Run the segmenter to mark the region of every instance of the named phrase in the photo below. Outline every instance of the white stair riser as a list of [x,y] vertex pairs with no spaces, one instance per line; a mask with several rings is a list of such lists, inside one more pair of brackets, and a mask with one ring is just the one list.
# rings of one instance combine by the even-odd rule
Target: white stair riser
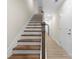
[[39,42],[19,42],[16,44],[21,45],[41,45],[41,43]]
[[28,21],[31,22],[38,22],[36,23],[40,22],[39,23],[42,21],[38,21],[32,20],[34,21]]
[[27,30],[43,30],[41,29],[24,29]]
[[41,26],[26,26],[29,27],[43,27]]
[[40,32],[23,32],[23,34],[38,34],[36,35],[41,34],[43,33]]
[[21,36],[21,39],[41,39],[43,37],[39,36]]
[[13,53],[16,54],[40,54],[40,50],[14,50]]

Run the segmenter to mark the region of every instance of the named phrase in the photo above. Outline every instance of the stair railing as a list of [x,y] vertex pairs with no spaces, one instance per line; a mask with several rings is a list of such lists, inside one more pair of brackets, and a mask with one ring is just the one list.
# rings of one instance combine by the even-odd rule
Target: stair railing
[[[48,32],[48,36],[49,34],[49,25],[44,22],[42,18],[42,24],[41,22],[42,28],[42,59],[46,59],[45,56],[46,58],[45,51],[46,51],[45,48],[45,26],[47,26]],[[43,17],[43,14],[42,15]]]
[[42,59],[45,59],[45,22],[42,22],[41,26],[42,24]]

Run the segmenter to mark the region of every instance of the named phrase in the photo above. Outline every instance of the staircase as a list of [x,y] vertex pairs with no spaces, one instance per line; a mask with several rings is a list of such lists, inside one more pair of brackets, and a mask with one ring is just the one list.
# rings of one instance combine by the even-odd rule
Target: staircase
[[[12,55],[7,59],[40,59],[41,58],[42,44],[42,37],[43,39],[42,34],[42,15],[38,14],[39,15],[34,15],[28,24],[29,25],[25,27],[23,34],[21,34],[21,37],[17,42],[18,45],[14,48],[13,49],[13,55]],[[44,55],[44,54],[43,53],[43,55]]]
[[[20,35],[20,39],[17,41],[17,45],[14,49],[13,47],[13,54],[7,59],[72,59],[70,57],[63,48],[56,43],[51,37],[46,34],[45,33],[45,24],[46,23],[42,22],[42,15],[41,14],[37,14],[33,16],[31,20],[30,20],[28,24],[23,31],[24,32]],[[45,53],[46,50],[46,55]]]

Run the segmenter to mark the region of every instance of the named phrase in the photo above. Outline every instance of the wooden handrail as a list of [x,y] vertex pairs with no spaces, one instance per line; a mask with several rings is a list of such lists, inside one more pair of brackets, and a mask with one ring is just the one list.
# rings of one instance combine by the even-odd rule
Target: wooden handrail
[[45,59],[45,22],[42,22],[42,59]]

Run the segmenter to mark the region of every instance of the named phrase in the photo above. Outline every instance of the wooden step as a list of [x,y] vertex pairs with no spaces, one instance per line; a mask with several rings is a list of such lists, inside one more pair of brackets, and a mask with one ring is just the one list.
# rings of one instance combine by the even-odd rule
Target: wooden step
[[28,24],[28,26],[43,26],[40,24]]
[[22,40],[18,40],[18,42],[41,42],[41,39],[20,39]]
[[24,32],[42,32],[42,30],[24,30]]
[[42,15],[41,17],[37,16],[36,16],[31,19],[33,20],[42,20]]
[[40,45],[18,45],[12,50],[40,50]]
[[40,59],[40,54],[13,54],[12,56],[7,59]]

